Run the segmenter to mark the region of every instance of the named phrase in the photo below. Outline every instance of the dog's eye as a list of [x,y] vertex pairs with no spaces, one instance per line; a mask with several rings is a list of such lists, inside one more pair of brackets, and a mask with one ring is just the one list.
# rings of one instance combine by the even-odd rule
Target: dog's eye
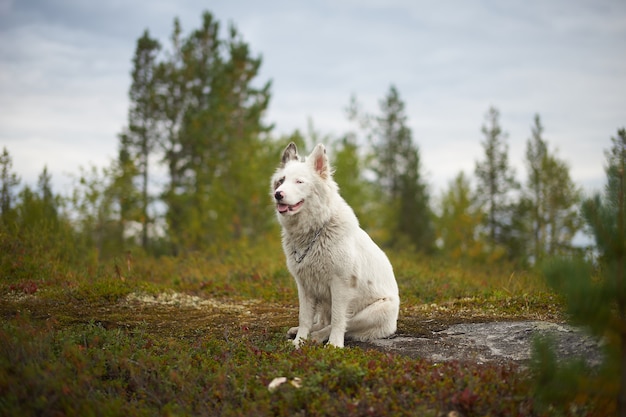
[[296,184],[302,184],[303,182],[303,181],[298,179],[297,181],[296,179]]
[[281,179],[275,181],[274,184],[274,190],[275,190],[284,183],[284,176],[283,178],[279,178]]

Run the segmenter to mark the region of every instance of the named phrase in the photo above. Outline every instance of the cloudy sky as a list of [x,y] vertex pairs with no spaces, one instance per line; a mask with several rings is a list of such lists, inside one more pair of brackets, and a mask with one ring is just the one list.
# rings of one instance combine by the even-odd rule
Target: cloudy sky
[[622,0],[523,0],[517,1],[475,0],[442,1],[400,0],[245,1],[149,0],[0,0],[0,147],[7,147],[23,182],[33,185],[46,164],[60,193],[68,191],[70,173],[77,174],[79,166],[106,165],[116,156],[117,136],[126,123],[131,64],[136,42],[146,28],[167,47],[174,17],[179,17],[185,33],[199,27],[203,10],[211,11],[220,22],[233,22],[254,53],[264,57],[260,81],[273,80],[272,101],[265,121],[275,124],[275,134],[307,129],[307,120],[311,118],[317,131],[338,136],[352,128],[343,111],[353,93],[370,113],[378,111],[378,102],[394,83],[405,103],[414,140],[419,145],[425,173],[435,195],[461,170],[472,173],[476,160],[482,157],[480,129],[489,106],[500,109],[502,126],[509,135],[510,160],[518,169],[518,180],[524,176],[523,155],[534,114],[541,114],[547,141],[570,166],[573,179],[588,191],[602,188],[604,153],[618,128],[626,126],[626,3]]

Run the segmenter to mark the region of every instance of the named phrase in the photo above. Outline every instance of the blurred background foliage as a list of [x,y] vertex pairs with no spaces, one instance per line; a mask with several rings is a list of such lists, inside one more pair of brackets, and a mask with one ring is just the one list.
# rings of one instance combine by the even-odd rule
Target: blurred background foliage
[[[90,263],[122,256],[129,251],[155,257],[200,252],[217,256],[242,242],[254,245],[276,240],[277,233],[268,183],[283,147],[293,140],[306,152],[317,142],[324,142],[330,150],[336,178],[345,199],[352,205],[363,226],[381,245],[396,250],[444,255],[447,259],[491,263],[505,260],[522,266],[534,265],[547,256],[579,253],[572,240],[582,229],[580,188],[570,179],[568,163],[560,159],[544,137],[540,116],[536,115],[527,144],[526,161],[529,173],[526,179],[517,179],[508,158],[508,145],[497,108],[488,108],[482,128],[484,155],[473,173],[461,172],[440,195],[433,195],[423,171],[419,146],[408,126],[406,106],[394,84],[380,100],[377,114],[364,113],[356,97],[351,97],[345,113],[354,128],[337,137],[315,131],[311,121],[307,131],[276,137],[264,117],[271,98],[271,81],[259,79],[261,61],[232,24],[220,39],[220,22],[206,11],[200,27],[185,34],[176,19],[167,47],[146,31],[137,41],[134,55],[128,120],[118,136],[118,156],[105,168],[85,167],[76,175],[74,188],[69,195],[55,194],[45,166],[35,189],[21,182],[13,167],[10,152],[4,147],[0,164],[2,242],[9,247],[24,247],[64,259]],[[2,256],[13,257],[11,249]]]

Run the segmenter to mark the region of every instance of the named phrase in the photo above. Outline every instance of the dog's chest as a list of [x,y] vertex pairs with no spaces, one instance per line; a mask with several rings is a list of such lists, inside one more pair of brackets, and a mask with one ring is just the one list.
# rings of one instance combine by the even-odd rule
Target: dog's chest
[[309,297],[319,300],[329,300],[331,296],[331,288],[334,280],[340,280],[344,279],[347,273],[347,267],[349,263],[345,257],[336,255],[333,251],[328,251],[328,247],[322,242],[316,243],[302,258],[302,252],[294,253],[294,248],[285,248],[288,268],[298,283],[300,289],[304,291]]
[[315,262],[311,259],[300,263],[292,262],[289,268],[291,272],[298,284],[300,290],[305,292],[310,298],[321,300],[330,299],[331,280],[337,279],[335,274],[327,268],[327,265]]
[[322,299],[330,295],[330,288],[333,280],[342,280],[349,276],[352,266],[352,253],[348,250],[351,246],[341,227],[338,227],[336,222],[332,221],[322,227],[304,235],[299,235],[283,233],[283,248],[287,261],[288,268],[302,289],[312,296]]

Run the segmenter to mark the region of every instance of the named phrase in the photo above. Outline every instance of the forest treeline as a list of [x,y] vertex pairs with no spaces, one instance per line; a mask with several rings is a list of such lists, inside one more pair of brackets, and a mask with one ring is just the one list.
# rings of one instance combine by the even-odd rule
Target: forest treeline
[[[1,245],[3,253],[22,253],[36,247],[36,252],[68,261],[109,259],[133,251],[156,256],[202,252],[218,254],[236,244],[264,245],[268,238],[279,239],[267,182],[283,147],[291,140],[306,150],[319,140],[328,145],[342,195],[353,206],[364,228],[382,245],[409,251],[444,254],[452,259],[481,262],[510,261],[529,265],[549,256],[581,252],[571,242],[584,225],[579,210],[583,198],[580,187],[571,180],[569,166],[548,143],[539,114],[531,122],[525,157],[527,178],[518,178],[509,159],[508,140],[497,108],[489,108],[482,123],[482,156],[471,173],[459,172],[441,195],[433,196],[424,177],[420,149],[408,125],[406,106],[397,88],[391,85],[374,114],[364,112],[354,96],[345,111],[354,129],[336,137],[310,132],[277,137],[264,118],[271,98],[271,81],[260,79],[261,57],[253,53],[233,24],[223,32],[213,14],[205,12],[200,27],[185,35],[177,19],[166,48],[146,30],[136,43],[127,123],[118,135],[118,155],[106,168],[88,167],[80,169],[71,195],[59,195],[53,191],[50,175],[45,166],[35,187],[20,183],[8,149],[4,148],[0,160]],[[622,128],[612,140],[625,142],[626,133]]]

